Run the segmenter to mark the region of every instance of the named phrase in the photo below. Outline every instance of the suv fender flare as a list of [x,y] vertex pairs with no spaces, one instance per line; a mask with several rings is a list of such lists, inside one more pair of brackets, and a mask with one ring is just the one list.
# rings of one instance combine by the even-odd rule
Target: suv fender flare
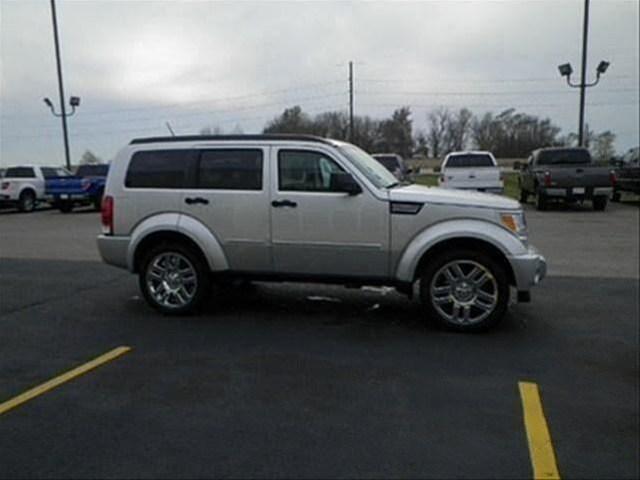
[[33,193],[35,199],[37,200],[41,199],[38,196],[38,191],[33,183],[25,183],[21,185],[20,185],[17,192],[16,196],[16,200],[19,199],[23,192],[29,190]]
[[527,249],[518,238],[506,229],[487,221],[467,219],[459,219],[442,222],[427,228],[416,235],[402,252],[395,271],[396,280],[409,283],[413,282],[417,268],[424,254],[434,246],[444,241],[456,239],[475,239],[483,241],[492,245],[502,252],[507,260],[512,256],[525,254]]
[[134,263],[136,251],[140,243],[150,235],[159,232],[173,232],[185,236],[198,246],[206,259],[210,270],[215,271],[228,270],[228,263],[225,254],[218,240],[208,228],[194,218],[178,213],[166,213],[147,218],[137,225],[132,232],[127,255],[127,267],[132,272],[135,267]]

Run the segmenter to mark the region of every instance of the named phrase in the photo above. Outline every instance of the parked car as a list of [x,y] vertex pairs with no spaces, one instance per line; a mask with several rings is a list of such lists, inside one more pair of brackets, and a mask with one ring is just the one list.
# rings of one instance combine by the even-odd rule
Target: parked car
[[46,167],[30,165],[8,167],[0,184],[0,204],[15,206],[22,212],[30,212],[34,210],[38,203],[46,200],[45,185],[45,180],[59,174],[69,173],[64,170],[53,167]]
[[401,156],[397,154],[380,153],[370,155],[381,164],[400,181],[409,181],[412,171]]
[[636,147],[631,149],[623,156],[620,167],[616,171],[616,180],[613,188],[612,201],[620,201],[621,192],[628,192],[640,195],[640,147]]
[[64,213],[70,212],[76,206],[93,205],[96,210],[100,210],[105,184],[109,166],[106,164],[99,164],[95,165],[82,165],[77,168],[75,176],[64,176],[54,179],[48,180],[46,184],[46,194],[51,197],[51,202],[55,208],[57,208]]
[[143,138],[134,140],[111,163],[102,210],[102,232],[97,241],[104,262],[137,272],[142,293],[149,305],[166,314],[183,314],[194,311],[208,295],[211,282],[229,282],[236,279],[305,281],[359,285],[389,285],[410,296],[417,280],[427,315],[449,328],[464,331],[484,330],[496,324],[508,309],[510,285],[518,290],[518,300],[529,301],[529,290],[546,275],[546,260],[528,242],[528,234],[523,211],[517,201],[498,196],[413,185],[400,185],[395,177],[364,151],[348,143],[304,135],[234,135]]
[[615,172],[609,167],[595,165],[588,150],[584,148],[544,148],[536,150],[529,157],[527,163],[520,172],[519,181],[521,192],[520,202],[525,203],[530,195],[535,196],[535,202],[537,210],[545,210],[550,200],[558,200],[570,203],[575,202],[592,201],[594,209],[602,211],[606,208],[608,198],[612,193],[615,180]]
[[439,180],[439,185],[444,188],[466,189],[484,192],[500,194],[504,193],[504,183],[502,174],[496,160],[490,152],[482,151],[466,151],[464,152],[452,152],[447,155],[443,161],[441,166]]

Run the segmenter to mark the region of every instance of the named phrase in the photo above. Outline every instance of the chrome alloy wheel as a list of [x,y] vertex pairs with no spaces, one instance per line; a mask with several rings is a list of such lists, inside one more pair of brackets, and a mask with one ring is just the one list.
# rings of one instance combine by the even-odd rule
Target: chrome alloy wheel
[[490,315],[498,304],[498,287],[496,279],[486,267],[474,261],[460,259],[448,263],[438,270],[432,278],[430,288],[431,302],[438,313],[449,322],[458,325],[470,325],[480,322]]
[[162,252],[149,262],[145,276],[146,286],[154,301],[165,308],[179,308],[183,307],[191,302],[196,293],[198,285],[196,270],[190,261],[182,254],[175,252]]

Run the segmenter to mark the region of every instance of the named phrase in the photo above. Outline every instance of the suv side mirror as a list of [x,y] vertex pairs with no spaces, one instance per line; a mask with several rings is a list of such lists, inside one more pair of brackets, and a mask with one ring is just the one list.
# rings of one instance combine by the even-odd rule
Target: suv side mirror
[[362,192],[362,188],[360,186],[355,180],[351,174],[347,172],[333,172],[331,175],[331,190],[335,192],[342,192],[347,193],[350,195],[356,195]]

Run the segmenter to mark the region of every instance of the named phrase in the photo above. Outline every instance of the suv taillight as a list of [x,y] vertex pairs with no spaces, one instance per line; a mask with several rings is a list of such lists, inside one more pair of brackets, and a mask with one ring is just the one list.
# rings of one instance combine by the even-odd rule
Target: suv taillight
[[613,170],[610,171],[610,177],[609,175],[611,185],[615,187],[615,186],[617,182],[617,176],[615,171]]
[[550,187],[552,185],[552,181],[551,174],[549,171],[545,171],[544,176],[544,184],[546,187]]
[[105,196],[102,201],[101,211],[102,233],[108,235],[113,235],[114,210],[114,200],[112,196]]
[[4,190],[9,189],[10,185],[10,182],[2,182],[0,186],[0,189]]

